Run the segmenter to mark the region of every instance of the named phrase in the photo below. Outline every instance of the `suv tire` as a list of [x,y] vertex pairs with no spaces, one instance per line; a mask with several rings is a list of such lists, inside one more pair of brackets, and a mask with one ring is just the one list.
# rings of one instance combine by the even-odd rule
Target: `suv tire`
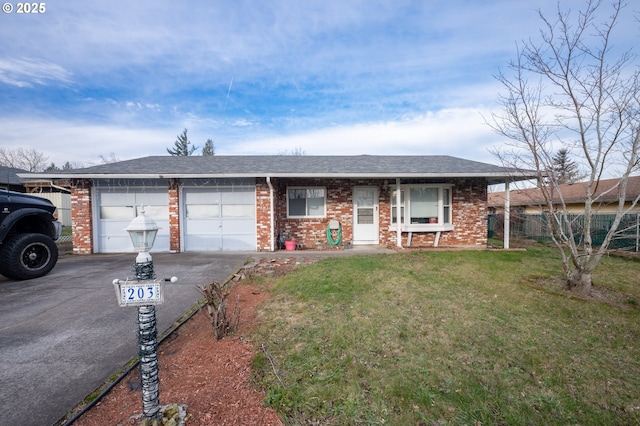
[[0,274],[12,279],[19,280],[23,280],[35,278],[43,276],[50,272],[56,264],[58,257],[58,249],[56,243],[49,237],[43,234],[33,233],[18,234],[5,243],[0,250]]

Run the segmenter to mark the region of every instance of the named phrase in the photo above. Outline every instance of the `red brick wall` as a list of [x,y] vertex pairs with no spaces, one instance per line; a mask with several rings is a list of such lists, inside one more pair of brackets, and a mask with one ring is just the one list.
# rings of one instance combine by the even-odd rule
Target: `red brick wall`
[[169,181],[168,195],[169,211],[169,224],[170,252],[180,252],[181,248],[180,233],[180,210],[179,187],[179,182],[176,178]]
[[71,182],[71,206],[72,232],[73,254],[93,254],[92,206],[91,195],[91,181],[87,180],[75,180]]
[[[280,179],[277,185],[277,217],[276,236],[281,232],[287,240],[295,240],[298,246],[311,249],[327,249],[331,248],[327,240],[326,230],[330,220],[336,220],[340,223],[342,230],[342,242],[353,242],[353,201],[352,194],[354,186],[378,186],[382,194],[383,180],[360,180],[338,179],[329,180],[321,179]],[[294,218],[287,218],[287,205],[286,190],[288,186],[326,187],[326,217],[302,219]]]
[[[265,178],[256,181],[256,251],[270,251],[273,237],[273,248],[278,249],[278,237],[281,233],[288,239],[294,239],[302,248],[319,249],[330,249],[326,236],[326,228],[331,219],[339,220],[342,228],[342,242],[353,241],[353,205],[352,194],[354,186],[377,186],[379,190],[379,213],[380,245],[396,247],[396,226],[391,224],[390,194],[395,186],[395,180],[305,179],[272,179],[276,214],[273,220],[273,235],[271,235],[271,192]],[[439,246],[481,246],[487,244],[487,202],[486,183],[484,179],[455,179],[452,194],[452,213],[454,230],[441,233]],[[72,183],[73,252],[77,254],[89,254],[93,252],[92,211],[91,200],[91,181],[77,180]],[[327,191],[326,218],[297,219],[287,218],[286,190],[288,186],[316,186],[325,187]],[[170,182],[169,190],[170,251],[180,251],[180,217],[179,182],[175,180]],[[412,234],[411,247],[433,247],[435,233],[416,233]],[[402,245],[406,246],[408,233],[402,233]]]
[[[486,181],[482,179],[454,179],[452,193],[452,223],[455,230],[441,232],[439,246],[487,246],[487,200]],[[391,225],[390,194],[394,185],[391,185],[388,191],[380,193],[380,216],[381,244],[391,247],[396,247],[397,241],[396,224]],[[436,234],[432,232],[413,232],[411,240],[411,246],[416,248],[433,247]],[[406,248],[408,241],[408,233],[402,233],[402,246]]]
[[[395,186],[395,181],[334,179],[329,181],[320,179],[281,179],[274,183],[276,190],[276,224],[275,229],[276,237],[282,231],[286,239],[295,240],[298,245],[304,248],[330,249],[326,236],[326,229],[330,219],[336,219],[341,223],[343,243],[353,241],[353,203],[352,194],[354,186],[377,186],[379,190],[379,216],[380,244],[395,248],[397,244],[396,226],[391,224],[391,194]],[[481,246],[487,244],[487,204],[486,181],[482,179],[455,179],[452,194],[452,219],[455,230],[441,232],[439,246]],[[286,186],[321,186],[327,189],[326,218],[293,219],[287,217]],[[413,232],[410,246],[416,248],[433,247],[436,233]],[[408,233],[402,233],[402,245],[406,248]]]
[[452,209],[453,223],[456,227],[455,231],[450,233],[443,233],[440,240],[440,245],[457,245],[486,246],[488,229],[487,185],[485,179],[461,179],[457,181],[452,194],[453,198]]
[[[271,192],[265,178],[256,180],[256,247],[257,251],[271,251],[272,237],[270,230],[271,230]],[[274,248],[277,248],[274,234]]]

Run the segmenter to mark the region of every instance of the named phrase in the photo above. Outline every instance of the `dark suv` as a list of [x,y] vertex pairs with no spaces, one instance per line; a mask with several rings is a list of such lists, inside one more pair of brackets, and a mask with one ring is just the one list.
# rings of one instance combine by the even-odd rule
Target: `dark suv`
[[30,279],[46,275],[52,270],[58,260],[58,249],[55,241],[59,238],[63,226],[53,215],[56,208],[49,200],[21,193],[0,190],[0,274],[12,279],[21,280]]

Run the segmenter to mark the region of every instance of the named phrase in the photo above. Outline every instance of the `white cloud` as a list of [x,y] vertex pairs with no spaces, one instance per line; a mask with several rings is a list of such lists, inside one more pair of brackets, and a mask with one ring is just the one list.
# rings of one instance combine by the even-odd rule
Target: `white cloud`
[[[3,130],[3,145],[28,146],[43,150],[57,164],[69,161],[95,162],[112,152],[121,159],[164,154],[185,127],[193,144],[201,147],[209,137],[215,142],[217,154],[273,154],[300,148],[308,154],[444,154],[492,162],[486,148],[502,141],[483,122],[479,110],[494,108],[500,87],[492,76],[515,55],[515,41],[537,36],[540,23],[535,11],[538,7],[553,17],[556,0],[470,2],[459,0],[445,2],[405,0],[321,0],[287,1],[236,0],[178,2],[167,0],[64,0],[52,0],[45,15],[26,20],[14,15],[3,16],[0,37],[0,126]],[[624,15],[622,46],[635,42],[636,26],[632,14]]]
[[21,147],[26,148],[33,148],[44,153],[48,158],[48,162],[53,162],[60,167],[68,161],[73,164],[80,163],[86,166],[100,163],[100,156],[109,157],[112,152],[118,159],[122,160],[150,155],[166,155],[166,149],[174,143],[167,129],[134,129],[115,126],[67,122],[59,120],[37,119],[11,119],[1,118],[0,126],[3,130],[3,146],[10,149]]
[[[356,155],[360,154],[383,155],[449,155],[490,163],[494,162],[487,148],[501,142],[484,123],[477,109],[447,109],[401,120],[349,125],[340,125],[284,136],[261,137],[247,132],[244,137],[236,135],[233,142],[227,143],[225,135],[207,135],[208,130],[201,128],[196,132],[189,132],[189,137],[194,145],[201,147],[206,139],[210,138],[214,140],[217,155],[272,155],[301,148],[308,155]],[[35,120],[3,118],[0,123],[5,139],[3,145],[8,148],[28,147],[37,149],[49,157],[49,161],[61,166],[66,162],[88,165],[100,163],[101,156],[109,157],[112,153],[121,160],[154,155],[167,155],[166,149],[172,146],[176,136],[184,128],[177,125],[164,129],[130,128],[42,119]]]
[[[501,142],[483,120],[478,109],[449,109],[441,111],[408,118],[398,121],[390,121],[349,125],[340,125],[292,135],[260,138],[220,149],[218,153],[243,155],[260,154],[275,154],[300,148],[308,155],[357,155],[361,154],[396,155],[449,155],[486,162],[493,162],[492,156],[488,151],[489,147]],[[488,115],[488,111],[483,112]]]
[[6,59],[0,58],[0,83],[4,83],[12,86],[23,87],[31,87],[35,85],[43,85],[53,82],[71,83],[72,73],[58,65],[44,60],[29,58],[12,58]]

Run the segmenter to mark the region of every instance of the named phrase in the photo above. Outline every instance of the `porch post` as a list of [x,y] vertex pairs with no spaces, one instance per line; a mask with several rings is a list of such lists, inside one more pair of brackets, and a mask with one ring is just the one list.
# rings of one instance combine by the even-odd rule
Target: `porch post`
[[275,231],[274,226],[274,213],[275,215],[274,208],[274,189],[271,180],[270,176],[266,176],[266,181],[268,185],[270,193],[270,224],[269,228],[270,236],[270,250],[271,252],[275,251],[274,235]]
[[401,193],[400,178],[396,178],[396,214],[397,222],[396,220],[397,230],[396,228],[397,234],[397,247],[402,249],[402,225],[401,220],[402,222],[401,213]]
[[510,249],[510,182],[508,178],[505,181],[505,190],[504,213],[504,234],[503,238],[504,244],[504,249]]

